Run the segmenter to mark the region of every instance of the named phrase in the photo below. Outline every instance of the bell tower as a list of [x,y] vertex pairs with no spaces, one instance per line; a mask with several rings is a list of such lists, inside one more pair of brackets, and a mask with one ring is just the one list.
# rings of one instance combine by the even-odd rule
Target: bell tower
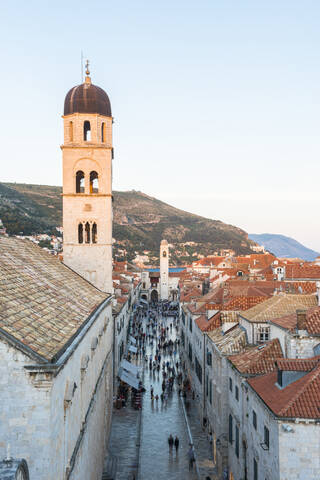
[[103,292],[112,293],[112,160],[113,156],[112,139],[112,118],[110,101],[105,91],[91,83],[88,60],[87,62],[85,83],[74,87],[66,95],[64,106],[64,143],[61,147],[63,160],[63,256],[66,265],[90,282]]
[[169,287],[168,289],[169,277],[169,246],[167,240],[163,239],[160,245],[160,300],[168,300],[168,293]]

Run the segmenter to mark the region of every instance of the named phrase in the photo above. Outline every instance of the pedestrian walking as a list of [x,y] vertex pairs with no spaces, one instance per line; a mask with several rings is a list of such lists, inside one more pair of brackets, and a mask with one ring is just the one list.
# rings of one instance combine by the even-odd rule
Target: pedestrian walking
[[168,438],[169,451],[171,451],[174,443],[174,440],[172,434],[170,434]]
[[176,451],[176,454],[178,454],[179,444],[179,439],[176,435],[174,442],[175,447]]
[[195,461],[194,451],[193,444],[190,444],[190,447],[188,451],[189,466],[189,470],[193,470],[193,465]]

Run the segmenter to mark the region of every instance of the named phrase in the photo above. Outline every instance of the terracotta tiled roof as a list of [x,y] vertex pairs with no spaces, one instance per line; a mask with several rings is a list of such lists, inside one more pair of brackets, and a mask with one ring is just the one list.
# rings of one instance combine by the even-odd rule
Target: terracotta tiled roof
[[192,266],[213,266],[217,265],[225,260],[225,257],[220,257],[206,257],[202,259],[192,262]]
[[184,294],[183,292],[180,296],[180,300],[186,302],[190,301],[195,298],[198,298],[202,296],[202,292],[198,289],[195,288]]
[[305,263],[301,265],[296,264],[286,265],[285,270],[285,277],[288,279],[320,279],[320,266]]
[[265,301],[268,298],[265,296],[239,296],[231,299],[228,303],[224,304],[221,305],[221,309],[226,310],[245,311],[260,303]]
[[284,371],[306,371],[304,372],[310,371],[314,368],[320,364],[320,356],[304,359],[289,359],[285,358],[277,360],[276,364],[277,364],[278,369]]
[[120,272],[122,271],[126,271],[127,266],[127,262],[125,261],[114,261],[113,264],[113,270],[116,271]]
[[271,323],[279,326],[283,328],[292,332],[296,329],[297,323],[297,317],[296,312],[291,314],[278,318],[272,320]]
[[129,299],[127,297],[123,296],[119,297],[116,298],[116,299],[118,303],[122,304],[127,303],[125,302]]
[[124,278],[118,273],[113,273],[112,275],[112,279],[115,280],[121,280]]
[[206,315],[202,315],[195,320],[195,322],[200,330],[203,332],[207,332],[217,328],[221,325],[220,320],[220,316],[221,315],[217,314],[212,316],[208,321],[208,319]]
[[297,309],[307,309],[316,306],[317,300],[315,295],[299,295],[279,293],[279,294],[272,297],[248,310],[244,313],[240,315],[251,322],[265,322],[296,312]]
[[247,262],[250,267],[254,269],[259,269],[264,268],[270,265],[270,264],[277,258],[272,255],[268,253],[264,254],[253,254],[249,255],[246,257],[236,257],[237,261],[242,263]]
[[320,307],[317,307],[313,309],[310,309],[307,313],[306,323],[307,331],[311,334],[320,334]]
[[299,379],[282,389],[278,388],[276,384],[277,380],[277,372],[275,372],[248,380],[248,383],[255,391],[263,401],[278,417],[291,418],[320,419],[320,364],[317,367]]
[[[317,306],[309,309],[306,313],[306,329],[310,335],[320,335],[320,307]],[[284,316],[273,320],[272,323],[279,326],[284,329],[294,332],[297,327],[297,317],[296,312],[289,315]]]
[[222,354],[227,355],[236,354],[245,350],[246,346],[246,333],[238,324],[223,334],[221,327],[207,333],[208,336]]
[[63,264],[57,259],[29,241],[12,238],[0,237],[0,335],[2,330],[16,339],[47,360],[51,360],[77,331],[98,305],[108,298],[107,294],[103,293]]
[[235,366],[241,374],[256,375],[267,373],[272,371],[276,368],[275,363],[276,360],[283,357],[282,350],[278,339],[274,339],[258,347],[248,347],[247,351],[238,355],[233,356],[229,358],[230,362]]

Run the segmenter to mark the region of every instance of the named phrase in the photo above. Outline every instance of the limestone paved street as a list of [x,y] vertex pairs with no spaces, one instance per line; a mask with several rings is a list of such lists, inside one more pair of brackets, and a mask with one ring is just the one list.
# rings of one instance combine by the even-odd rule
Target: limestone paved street
[[[116,480],[130,480],[136,478],[140,480],[188,480],[205,479],[206,475],[210,475],[211,480],[216,480],[209,446],[204,432],[202,432],[195,405],[191,407],[193,412],[189,419],[190,427],[195,447],[196,463],[193,467],[193,471],[189,471],[188,452],[190,441],[186,420],[182,403],[182,398],[178,394],[178,385],[175,383],[172,393],[169,393],[167,401],[161,402],[160,395],[162,391],[162,368],[159,372],[149,369],[149,362],[145,362],[140,356],[135,363],[143,367],[143,383],[146,391],[143,395],[143,404],[141,414],[129,406],[123,409],[114,411],[111,438],[109,448],[111,454],[117,456],[117,471]],[[170,451],[168,445],[168,437],[170,433],[174,436],[178,435],[180,442],[178,454],[174,448]],[[172,366],[179,359],[177,353],[176,357],[162,354],[161,362],[169,360]],[[146,355],[155,355],[156,347],[147,343]],[[152,385],[154,390],[154,397],[158,394],[159,400],[151,399],[150,390]],[[174,326],[169,338],[174,341],[176,337],[176,331]],[[172,321],[171,317],[167,321],[168,326]],[[146,320],[144,320],[144,331],[146,331]],[[141,420],[141,430],[138,429]]]
[[[145,369],[144,385],[147,391],[145,395],[142,414],[142,424],[139,471],[139,480],[155,479],[159,480],[166,479],[178,480],[183,479],[197,479],[195,468],[193,472],[189,472],[187,454],[190,440],[189,439],[185,420],[181,404],[181,400],[178,395],[175,384],[172,394],[169,394],[167,404],[162,404],[161,399],[151,401],[150,394],[151,384],[154,389],[154,395],[161,394],[162,373],[158,374]],[[167,440],[170,433],[179,437],[180,442],[178,454],[173,449],[170,453]],[[166,361],[170,359],[169,355],[165,355],[162,359]],[[170,338],[175,341],[175,333],[171,333]],[[147,346],[147,353],[151,354],[151,347]]]
[[196,459],[199,473],[201,479],[205,479],[208,475],[212,480],[218,480],[217,471],[214,465],[213,460],[213,456],[212,447],[208,441],[206,436],[203,431],[201,427],[197,405],[196,404],[196,400],[190,400],[191,406],[187,411],[187,418],[193,441],[196,453]]
[[137,472],[138,465],[139,423],[139,419],[141,412],[135,410],[130,406],[119,410],[114,409],[110,441],[109,446],[109,452],[117,461],[116,480],[130,480],[133,478],[133,474]]

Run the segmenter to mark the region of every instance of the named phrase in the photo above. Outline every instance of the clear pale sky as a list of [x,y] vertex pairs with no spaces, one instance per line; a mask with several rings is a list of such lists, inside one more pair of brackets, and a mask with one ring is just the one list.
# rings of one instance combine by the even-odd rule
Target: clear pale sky
[[72,86],[81,83],[81,49],[90,60],[92,81],[106,90],[111,100],[114,119],[114,190],[140,190],[185,210],[236,225],[252,233],[279,233],[290,236],[320,252],[320,188],[320,2],[316,0],[238,0],[86,1],[26,1],[2,2],[0,19],[1,61],[1,181],[61,185],[62,112],[65,94]]

